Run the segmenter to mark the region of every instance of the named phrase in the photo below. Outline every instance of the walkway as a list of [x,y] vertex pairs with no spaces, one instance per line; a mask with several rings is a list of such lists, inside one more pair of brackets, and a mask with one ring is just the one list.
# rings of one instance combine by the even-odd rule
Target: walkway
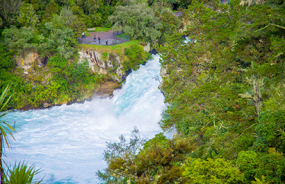
[[[124,33],[121,31],[116,31],[114,32],[111,30],[107,32],[88,32],[89,34],[90,35],[85,38],[78,38],[78,42],[81,44],[85,44],[102,45],[106,45],[106,39],[108,39],[108,45],[115,45],[126,42],[130,41],[130,39],[116,38],[115,35],[118,35]],[[98,37],[102,38],[101,39],[101,44],[99,44]],[[96,34],[96,42],[94,42],[94,37]]]
[[172,13],[177,17],[181,17],[182,15],[182,11],[180,11]]

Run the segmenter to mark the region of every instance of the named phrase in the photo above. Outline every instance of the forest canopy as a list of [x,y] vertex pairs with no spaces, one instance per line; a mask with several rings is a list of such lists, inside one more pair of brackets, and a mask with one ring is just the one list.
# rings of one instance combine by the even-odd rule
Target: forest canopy
[[[77,62],[78,45],[76,39],[88,28],[100,26],[108,28],[122,29],[135,40],[152,43],[160,53],[163,77],[163,81],[160,87],[165,96],[165,101],[168,105],[159,124],[164,132],[176,132],[171,139],[161,133],[149,140],[142,139],[138,130],[134,129],[132,138],[129,142],[122,136],[119,143],[108,143],[103,157],[109,166],[105,170],[97,172],[98,177],[108,183],[215,183],[219,184],[256,183],[285,183],[285,177],[285,115],[284,77],[285,55],[285,0],[233,0],[225,1],[203,0],[65,0],[0,0],[0,88],[2,92],[9,83],[13,97],[9,108],[21,108],[28,104],[38,107],[47,102],[58,104],[64,102],[72,101],[82,96],[85,91],[92,92],[103,80],[107,80],[109,76],[92,73],[88,68],[87,61]],[[37,74],[32,77],[22,77],[24,71],[16,66],[15,56],[24,56],[32,50],[48,60],[44,69],[40,69],[36,63],[29,69]],[[147,57],[141,46],[136,45],[124,50],[125,60],[124,71],[135,70]],[[172,13],[179,8],[181,17],[177,17]]]
[[[186,25],[184,32],[166,36],[166,44],[156,46],[161,54],[161,62],[164,73],[161,88],[165,95],[165,101],[169,107],[164,111],[163,118],[160,123],[161,128],[166,132],[175,130],[176,134],[173,138],[168,139],[162,133],[157,135],[134,153],[124,149],[121,153],[110,158],[106,155],[108,166],[104,174],[99,172],[98,176],[109,183],[115,182],[148,183],[242,183],[285,183],[284,137],[285,122],[284,95],[285,83],[284,79],[285,45],[285,3],[281,1],[242,1],[232,0],[225,4],[215,1],[193,1],[184,13],[183,21]],[[111,150],[120,150],[120,145],[116,147],[107,147],[106,153]],[[187,41],[181,39],[182,35],[187,35]]]
[[[90,95],[102,82],[110,79],[116,75],[117,65],[112,69],[108,69],[108,75],[100,75],[89,70],[89,67],[82,67],[89,64],[79,62],[78,50],[81,48],[77,41],[88,28],[93,28],[99,26],[106,28],[113,28],[113,30],[124,30],[127,35],[141,43],[143,45],[152,43],[158,39],[161,44],[165,43],[165,36],[172,34],[180,23],[172,13],[175,4],[177,9],[180,5],[175,2],[154,1],[102,0],[66,0],[62,1],[58,0],[0,0],[0,48],[3,52],[0,53],[1,62],[0,87],[0,91],[3,91],[8,84],[11,84],[10,94],[15,93],[12,102],[8,108],[15,109],[32,107],[37,108],[42,107],[46,104],[60,104],[74,101]],[[130,44],[129,48],[123,50],[120,57],[124,60],[123,67],[123,72],[138,69],[138,65],[144,63],[149,56],[144,51],[142,46]],[[54,69],[52,64],[54,60],[58,63],[67,63],[59,66],[60,70],[64,71],[64,75],[58,75],[54,73]],[[38,56],[37,63],[29,64],[25,64],[23,59],[30,56],[34,57]],[[82,94],[86,89],[88,94]],[[76,77],[80,74],[81,78]],[[164,12],[167,16],[163,16]]]

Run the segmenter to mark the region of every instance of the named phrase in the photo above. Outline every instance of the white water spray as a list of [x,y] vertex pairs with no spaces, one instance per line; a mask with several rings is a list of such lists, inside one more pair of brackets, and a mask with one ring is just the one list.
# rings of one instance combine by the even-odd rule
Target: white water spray
[[159,83],[157,77],[160,71],[159,56],[154,56],[146,65],[141,66],[139,70],[131,73],[127,78],[125,83],[121,89],[115,91],[113,98],[96,99],[82,104],[63,105],[43,110],[18,111],[8,114],[6,118],[11,122],[16,121],[17,129],[18,133],[15,134],[16,141],[10,140],[11,149],[5,149],[5,155],[4,160],[10,167],[16,162],[26,161],[29,165],[36,164],[36,168],[41,168],[42,170],[40,177],[44,177],[44,183],[65,183],[100,183],[95,174],[98,169],[102,170],[107,166],[103,159],[103,151],[106,145],[106,141],[117,142],[120,135],[129,136],[135,125],[146,138],[152,138],[155,134],[161,131],[157,123],[160,121],[162,111],[166,108],[163,95],[158,89]]

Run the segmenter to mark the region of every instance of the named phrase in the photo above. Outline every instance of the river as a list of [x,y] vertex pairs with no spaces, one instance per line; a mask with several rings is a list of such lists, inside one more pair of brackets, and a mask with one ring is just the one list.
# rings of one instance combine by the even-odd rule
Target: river
[[140,66],[140,69],[131,73],[127,78],[121,89],[115,90],[113,98],[98,98],[82,103],[78,103],[53,107],[49,109],[22,111],[17,111],[9,113],[5,118],[11,122],[16,122],[18,132],[14,134],[16,141],[10,140],[11,148],[6,148],[4,152],[5,153],[4,160],[10,167],[17,162],[25,161],[29,165],[33,164],[42,170],[38,177],[44,177],[44,183],[53,184],[100,183],[95,174],[97,170],[106,168],[107,165],[103,159],[103,151],[106,146],[106,141],[118,141],[118,137],[122,135],[129,137],[135,125],[145,137],[149,139],[161,130],[158,124],[161,118],[161,113],[167,107],[164,103],[164,97],[158,88],[159,84],[158,75],[161,81],[160,74],[160,69],[159,56],[156,55],[145,65]]

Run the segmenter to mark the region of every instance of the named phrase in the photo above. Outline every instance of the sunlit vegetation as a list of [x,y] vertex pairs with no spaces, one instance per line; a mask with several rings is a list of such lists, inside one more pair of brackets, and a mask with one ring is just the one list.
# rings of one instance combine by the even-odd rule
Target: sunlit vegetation
[[[165,95],[165,101],[169,106],[164,112],[160,125],[163,130],[177,132],[172,138],[168,139],[161,134],[143,144],[137,144],[133,139],[128,143],[122,137],[120,143],[108,143],[105,156],[108,166],[104,173],[98,172],[98,176],[109,183],[191,183],[195,184],[214,183],[221,184],[228,183],[232,184],[241,183],[285,183],[284,133],[285,125],[284,81],[285,15],[283,1],[246,1],[242,3],[233,0],[226,4],[213,1],[193,1],[184,14],[183,21],[188,24],[185,32],[174,34],[165,37],[167,43],[162,46],[156,45],[162,56],[161,64],[165,72],[161,89]],[[187,44],[180,38],[184,35],[189,35]],[[171,171],[171,176],[167,174]]]
[[[77,38],[82,36],[82,32],[85,32],[88,37],[87,27],[91,28],[95,26],[95,31],[107,31],[112,29],[113,23],[109,18],[116,10],[120,6],[130,6],[135,2],[123,1],[69,1],[47,0],[41,1],[17,0],[13,1],[7,0],[2,0],[0,3],[0,31],[1,35],[0,40],[0,56],[1,60],[0,67],[1,72],[0,77],[1,81],[0,86],[1,93],[9,83],[11,86],[10,94],[14,93],[12,103],[6,108],[17,109],[24,109],[45,107],[58,104],[67,103],[84,100],[92,95],[100,85],[103,82],[111,79],[116,71],[112,71],[106,75],[101,75],[89,71],[88,63],[78,61],[78,50],[85,49],[93,49],[102,53],[117,54],[122,60],[125,72],[131,69],[137,69],[139,64],[143,63],[147,57],[139,43],[140,41],[134,40],[121,44],[113,46],[89,45],[78,45]],[[24,58],[31,53],[38,55],[38,59],[34,62],[24,63]],[[145,6],[149,11],[153,12],[151,8]],[[141,35],[138,39],[145,39]],[[131,36],[136,39],[136,34]]]
[[104,52],[112,53],[120,55],[124,54],[125,49],[132,47],[134,45],[139,45],[139,41],[137,40],[131,40],[131,41],[116,45],[111,45],[107,46],[99,45],[85,44],[81,44],[79,45],[80,49],[84,49],[82,50],[89,49],[93,49],[103,53]]
[[[29,71],[33,75],[27,75],[23,73],[23,69],[15,68],[15,65],[9,67],[13,62],[12,53],[6,52],[1,52],[0,55],[3,60],[0,70],[1,70],[0,78],[2,82],[0,84],[2,89],[10,83],[11,89],[9,94],[13,94],[11,103],[9,104],[8,108],[26,108],[33,107],[35,108],[44,107],[46,102],[48,104],[46,105],[67,103],[71,101],[82,100],[86,97],[91,96],[96,88],[100,86],[100,82],[106,77],[89,71],[88,62],[76,63],[78,62],[70,62],[59,54],[50,57],[46,67],[39,67],[35,61],[29,69]],[[6,51],[5,47],[2,45],[2,50]]]
[[87,32],[109,32],[107,31],[112,30],[112,28],[102,27],[95,27],[94,30],[90,30]]
[[[103,53],[103,60],[113,54],[117,54],[122,58],[124,71],[136,70],[150,56],[144,52],[139,42],[149,43],[160,52],[163,72],[163,81],[159,88],[165,93],[165,101],[168,105],[159,124],[164,132],[175,131],[173,138],[167,138],[161,133],[150,140],[143,140],[136,128],[133,132],[133,137],[129,142],[122,136],[119,143],[108,143],[104,155],[108,167],[103,171],[98,171],[97,176],[108,183],[191,183],[195,184],[210,183],[224,184],[251,183],[285,183],[285,177],[285,132],[285,95],[284,67],[285,33],[285,2],[281,0],[255,0],[247,1],[231,0],[224,4],[219,1],[199,0],[188,1],[184,0],[124,0],[72,1],[46,0],[40,1],[0,0],[0,25],[1,29],[0,54],[0,84],[1,94],[11,95],[11,103],[1,110],[12,108],[40,107],[50,104],[59,104],[83,99],[91,95],[102,82],[110,79],[108,75],[101,75],[91,72],[86,61],[78,62],[77,50],[93,49]],[[96,27],[95,31],[122,30],[133,40],[122,44],[111,46],[77,44],[76,39],[88,28]],[[24,57],[30,52],[34,52],[47,59],[43,67],[34,62],[28,70],[33,75],[25,75],[23,69],[16,67],[15,56]],[[172,14],[179,8],[184,8],[181,19]],[[181,38],[187,35],[187,43]],[[11,90],[7,93],[8,84]]]

